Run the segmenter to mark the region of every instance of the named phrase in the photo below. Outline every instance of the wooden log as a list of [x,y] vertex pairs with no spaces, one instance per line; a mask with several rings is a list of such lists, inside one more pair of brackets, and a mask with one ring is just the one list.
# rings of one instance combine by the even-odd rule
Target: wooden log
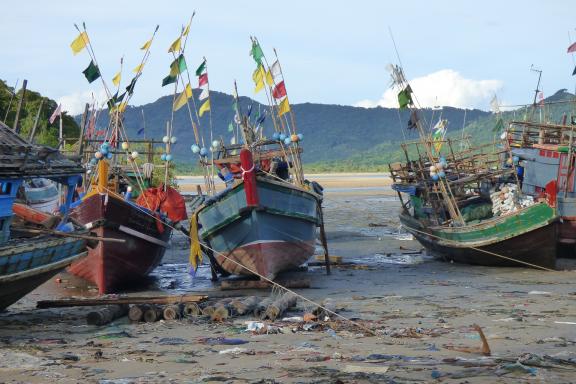
[[233,298],[225,298],[206,306],[201,309],[203,317],[204,316],[208,316],[210,317],[216,309],[216,308],[220,307],[225,306],[231,302]]
[[217,322],[222,322],[230,317],[230,313],[227,308],[227,307],[222,305],[215,308],[210,317],[211,320]]
[[[256,280],[242,280],[232,279],[230,280],[224,280],[221,282],[220,289],[223,290],[230,290],[253,289],[268,289],[273,287],[274,285],[268,281]],[[275,282],[280,285],[287,288],[310,288],[311,282],[310,278],[297,278],[299,279],[279,280]]]
[[143,320],[148,323],[154,322],[158,321],[162,319],[162,311],[159,307],[155,305],[151,305],[148,309],[145,310],[143,316]]
[[266,310],[268,306],[269,305],[273,302],[272,298],[266,298],[258,303],[253,311],[253,313],[256,318],[263,319],[265,318]]
[[138,322],[143,321],[144,312],[149,308],[149,306],[144,304],[145,305],[132,305],[129,310],[128,315],[128,316],[131,321]]
[[163,316],[165,320],[176,320],[182,318],[182,313],[183,305],[181,304],[169,304],[163,308]]
[[183,309],[183,315],[186,317],[199,317],[202,313],[200,306],[196,303],[185,303]]
[[105,307],[88,313],[86,318],[87,324],[100,326],[101,325],[107,324],[116,319],[125,316],[128,312],[128,305],[110,305]]
[[207,299],[209,296],[192,294],[188,294],[184,295],[152,296],[124,296],[118,297],[96,298],[67,299],[57,300],[45,300],[37,302],[37,308],[73,307],[76,306],[93,306],[113,304],[171,304],[178,303],[201,302]]
[[253,311],[261,300],[261,298],[256,296],[250,296],[240,300],[233,300],[229,305],[233,306],[238,315],[242,316]]
[[274,321],[288,309],[295,306],[297,302],[297,296],[289,292],[283,294],[280,298],[271,303],[267,308],[264,315],[268,319]]

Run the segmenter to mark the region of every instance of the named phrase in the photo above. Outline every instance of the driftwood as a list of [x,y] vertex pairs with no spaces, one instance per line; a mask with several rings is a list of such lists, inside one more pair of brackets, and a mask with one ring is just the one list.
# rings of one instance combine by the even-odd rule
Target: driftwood
[[57,300],[45,300],[37,302],[37,308],[69,307],[78,306],[93,306],[113,304],[169,304],[193,302],[200,302],[207,299],[207,296],[203,295],[188,294],[186,295],[152,296],[132,296],[96,298],[67,299]]
[[278,299],[268,306],[265,312],[264,316],[269,319],[273,321],[277,319],[281,315],[288,309],[295,306],[297,302],[297,296],[289,292],[287,292]]
[[107,324],[116,319],[125,316],[128,312],[128,305],[109,305],[105,307],[88,313],[86,318],[87,324],[92,325],[98,325],[98,326]]
[[[242,280],[232,279],[230,280],[224,280],[221,282],[220,289],[223,290],[231,290],[254,289],[268,289],[273,287],[274,285],[268,281],[256,280]],[[297,279],[278,280],[277,283],[287,288],[310,288],[311,282],[310,278],[299,278]]]
[[270,298],[266,298],[258,303],[255,308],[254,307],[253,313],[256,318],[265,319],[265,315],[268,305],[272,304],[273,300]]
[[181,304],[172,304],[165,306],[163,310],[163,316],[165,320],[173,320],[180,319],[182,316],[183,305]]
[[187,317],[199,317],[202,313],[202,311],[200,307],[197,303],[185,303],[183,309],[183,315]]
[[235,310],[237,314],[241,316],[253,311],[261,300],[261,298],[256,296],[250,296],[241,300],[237,299],[238,300],[233,300],[230,304]]
[[224,306],[230,303],[233,300],[230,298],[225,298],[206,306],[201,309],[202,313],[203,316],[207,316],[209,317],[212,315],[216,308]]
[[161,308],[155,305],[151,305],[148,309],[145,310],[143,316],[143,320],[148,323],[158,321],[162,319],[162,312]]
[[321,304],[321,306],[319,306],[313,310],[312,314],[316,316],[318,317],[316,318],[322,319],[326,316],[330,317],[332,314],[337,312],[337,309],[336,304],[333,299],[329,298],[326,298]]
[[130,320],[135,322],[139,322],[143,320],[144,312],[150,307],[146,304],[143,304],[139,305],[132,305],[129,310],[128,315],[128,316]]

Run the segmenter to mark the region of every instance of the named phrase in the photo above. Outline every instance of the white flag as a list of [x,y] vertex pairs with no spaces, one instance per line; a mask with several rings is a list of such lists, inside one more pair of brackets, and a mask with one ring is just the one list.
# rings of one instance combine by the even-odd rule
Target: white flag
[[202,88],[202,91],[199,96],[199,100],[201,101],[207,99],[209,96],[209,91],[207,87],[206,88]]
[[53,124],[55,120],[61,113],[61,105],[60,103],[56,109],[55,109],[53,113],[49,119],[50,124]]
[[498,100],[496,95],[494,95],[494,96],[490,103],[492,111],[495,113],[499,113],[500,111]]
[[278,60],[276,60],[270,68],[270,72],[274,79],[281,75],[281,71],[280,64]]

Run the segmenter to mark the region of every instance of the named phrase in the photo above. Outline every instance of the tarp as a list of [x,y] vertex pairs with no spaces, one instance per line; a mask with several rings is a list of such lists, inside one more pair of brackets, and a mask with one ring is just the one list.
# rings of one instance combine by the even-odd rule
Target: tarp
[[164,192],[164,185],[160,185],[159,187],[146,189],[136,200],[136,204],[155,212],[158,211],[165,213],[171,221],[177,222],[188,219],[187,218],[186,208],[184,199],[176,189],[167,186]]

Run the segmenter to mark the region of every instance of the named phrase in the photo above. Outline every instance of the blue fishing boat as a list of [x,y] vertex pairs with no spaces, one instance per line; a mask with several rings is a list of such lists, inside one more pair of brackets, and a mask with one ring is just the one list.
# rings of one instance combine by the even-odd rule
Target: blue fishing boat
[[[86,253],[87,240],[83,234],[78,232],[74,226],[66,220],[67,212],[73,197],[74,189],[80,180],[83,169],[80,164],[65,157],[56,150],[51,148],[30,144],[5,125],[0,122],[0,161],[3,165],[0,171],[0,310],[4,309],[43,283],[77,259],[83,257]],[[18,192],[23,186],[23,180],[43,177],[65,185],[67,189],[67,196],[62,208],[63,218],[55,229],[38,226],[34,229],[20,225],[22,221],[21,217],[15,223],[14,201]]]

